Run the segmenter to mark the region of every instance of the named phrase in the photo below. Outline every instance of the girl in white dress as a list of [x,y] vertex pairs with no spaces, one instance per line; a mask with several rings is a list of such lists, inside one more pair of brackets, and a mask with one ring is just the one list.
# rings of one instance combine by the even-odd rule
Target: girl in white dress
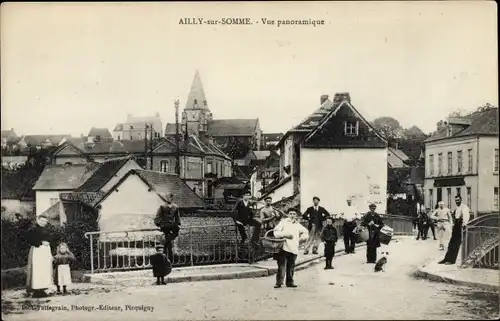
[[57,253],[54,257],[55,275],[55,283],[57,287],[57,293],[61,295],[61,286],[62,286],[64,294],[67,294],[67,286],[72,284],[70,264],[76,260],[73,254],[69,249],[66,243],[61,243],[57,249]]

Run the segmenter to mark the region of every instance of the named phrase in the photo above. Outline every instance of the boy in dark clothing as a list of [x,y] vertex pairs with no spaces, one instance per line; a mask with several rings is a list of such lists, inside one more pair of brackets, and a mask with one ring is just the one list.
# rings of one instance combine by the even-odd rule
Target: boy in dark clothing
[[164,234],[165,238],[165,251],[170,261],[174,260],[173,259],[173,252],[172,245],[173,241],[177,238],[180,230],[181,221],[180,220],[180,214],[178,206],[172,202],[173,194],[169,193],[165,195],[165,204],[161,205],[158,210],[154,220],[155,225],[159,227]]
[[329,216],[326,220],[326,226],[322,229],[321,234],[321,239],[325,244],[325,251],[326,265],[324,269],[333,269],[332,262],[335,252],[335,245],[338,239],[338,234],[336,229],[333,225],[333,219]]
[[156,285],[164,284],[162,285],[166,284],[164,277],[170,274],[172,269],[171,263],[168,259],[167,255],[163,251],[164,247],[161,245],[156,245],[156,253],[150,257],[150,261],[153,269],[153,274],[157,279]]
[[257,244],[260,237],[261,223],[255,220],[253,211],[252,207],[256,202],[250,200],[251,193],[249,191],[245,191],[243,198],[236,203],[233,209],[236,213],[234,220],[235,222],[241,238],[241,244],[244,244],[247,238],[245,226],[253,226],[254,230],[252,236],[252,243]]

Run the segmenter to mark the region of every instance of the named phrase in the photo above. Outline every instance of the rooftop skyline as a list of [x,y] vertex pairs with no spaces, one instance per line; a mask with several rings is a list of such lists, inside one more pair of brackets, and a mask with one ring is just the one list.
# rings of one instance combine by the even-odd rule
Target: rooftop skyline
[[[306,11],[303,3],[240,3],[8,3],[2,5],[1,16],[2,129],[14,128],[17,134],[87,134],[92,127],[105,127],[111,131],[117,123],[124,122],[128,114],[150,117],[159,111],[163,124],[174,121],[174,100],[179,98],[181,110],[186,105],[195,72],[199,70],[208,107],[216,119],[259,118],[263,132],[285,132],[317,109],[322,95],[349,91],[354,106],[368,121],[384,115],[394,117],[405,127],[416,125],[425,132],[434,131],[436,123],[453,110],[471,110],[487,103],[498,105],[496,10],[492,2],[410,2],[406,3],[340,2],[308,3]],[[325,19],[324,26],[199,26],[178,24],[180,18],[191,17],[218,18],[244,15],[254,19]]]

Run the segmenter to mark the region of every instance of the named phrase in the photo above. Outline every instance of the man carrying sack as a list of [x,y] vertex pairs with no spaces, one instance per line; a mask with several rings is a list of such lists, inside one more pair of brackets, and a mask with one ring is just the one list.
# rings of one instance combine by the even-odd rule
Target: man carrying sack
[[375,212],[376,205],[372,203],[369,206],[369,211],[362,219],[361,225],[368,229],[368,239],[366,242],[366,255],[367,263],[375,264],[377,260],[377,248],[380,247],[380,230],[384,225],[383,221],[379,214]]

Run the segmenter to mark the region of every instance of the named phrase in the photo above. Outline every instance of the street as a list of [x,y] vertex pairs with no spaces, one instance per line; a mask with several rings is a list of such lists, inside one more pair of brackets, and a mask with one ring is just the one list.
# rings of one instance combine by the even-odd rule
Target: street
[[[228,280],[172,284],[139,288],[127,288],[119,290],[94,290],[85,295],[58,296],[49,298],[42,304],[59,308],[74,305],[82,307],[93,307],[103,305],[122,307],[122,311],[32,311],[19,314],[20,300],[13,300],[10,307],[14,313],[4,316],[4,320],[61,320],[78,319],[113,320],[124,319],[128,320],[163,319],[167,320],[210,319],[284,320],[289,319],[420,319],[424,320],[465,319],[491,319],[498,315],[498,294],[485,292],[443,283],[434,283],[414,278],[412,274],[416,267],[443,253],[438,251],[436,240],[418,241],[406,236],[400,241],[381,248],[390,252],[386,272],[374,273],[373,266],[365,264],[364,248],[351,255],[346,255],[334,259],[335,270],[323,270],[323,262],[296,273],[295,278],[299,287],[295,289],[284,288],[274,289],[275,276],[251,279]],[[132,310],[125,305],[150,307],[154,311]]]

